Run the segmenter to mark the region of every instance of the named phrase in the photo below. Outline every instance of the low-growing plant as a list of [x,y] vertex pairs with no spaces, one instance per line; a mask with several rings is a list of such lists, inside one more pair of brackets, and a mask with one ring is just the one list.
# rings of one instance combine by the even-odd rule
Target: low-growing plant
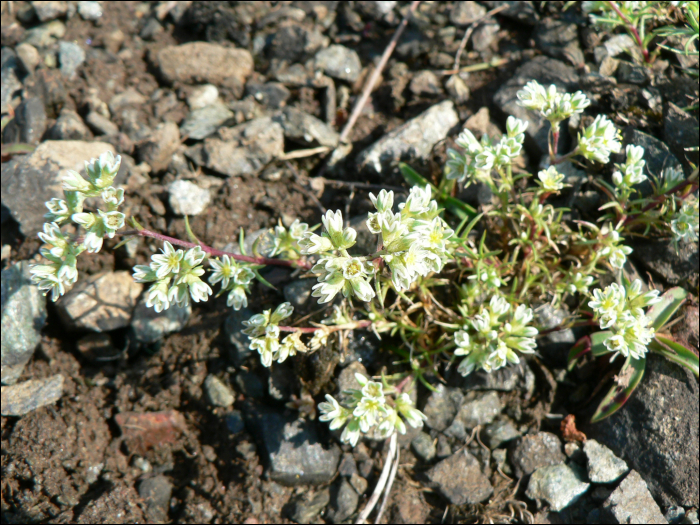
[[[498,141],[485,136],[479,140],[466,128],[456,140],[459,150],[449,149],[444,178],[436,188],[405,164],[400,169],[413,185],[405,199],[386,189],[368,195],[375,209],[366,219],[367,229],[376,236],[376,248],[363,255],[351,255],[348,250],[356,246],[357,231],[346,225],[341,211],[327,211],[319,228],[296,221],[287,228],[281,224],[268,232],[266,253],[261,254],[258,240],[247,255],[241,231],[241,254],[227,253],[198,243],[171,238],[143,228],[131,217],[132,231],[120,232],[127,219],[119,209],[124,199],[124,189],[112,187],[121,160],[108,152],[86,163],[87,180],[73,171],[64,179],[64,198],[48,201],[41,253],[47,262],[32,266],[33,280],[56,301],[78,278],[76,259],[84,252],[100,252],[104,236],[141,236],[163,241],[162,254],[153,254],[150,264],[134,267],[134,280],[149,284],[145,303],[159,312],[173,306],[208,300],[216,284],[234,310],[246,307],[254,280],[268,285],[260,271],[269,264],[297,268],[317,278],[311,295],[329,310],[315,314],[304,326],[296,326],[294,308],[287,302],[249,318],[244,331],[265,367],[329,346],[341,353],[343,335],[350,330],[369,330],[379,337],[388,336],[398,360],[392,375],[382,374],[381,383],[358,374],[360,389],[345,391],[339,401],[330,396],[318,407],[333,429],[344,427],[340,440],[355,445],[362,436],[386,438],[406,431],[405,423],[419,428],[425,418],[408,394],[416,380],[433,389],[424,376],[429,372],[439,376],[452,365],[464,376],[479,370],[492,372],[535,352],[541,329],[536,312],[544,305],[570,308],[570,316],[555,330],[579,326],[597,326],[602,330],[578,342],[570,354],[571,367],[583,353],[625,357],[621,378],[593,417],[604,418],[622,405],[642,377],[647,351],[657,352],[698,374],[698,356],[663,331],[687,296],[681,288],[644,292],[641,281],[629,282],[622,270],[632,249],[624,243],[631,234],[674,239],[675,244],[698,239],[697,168],[689,178],[675,167],[650,175],[653,191],[648,196],[639,194],[639,184],[647,180],[643,147],[627,145],[624,163],[616,164],[611,182],[596,182],[609,198],[597,223],[565,220],[566,210],[551,202],[568,184],[558,167],[575,159],[584,167],[608,163],[612,154],[622,153],[620,131],[602,114],[579,133],[576,148],[561,156],[556,150],[561,122],[590,106],[584,93],[567,94],[531,81],[517,94],[521,105],[542,115],[551,124],[548,163],[534,178],[512,166],[522,151],[527,123],[511,116],[506,120],[506,134]],[[456,184],[467,186],[479,182],[491,188],[498,206],[485,206],[480,214],[452,195]],[[610,273],[615,281],[604,289],[596,288],[599,278]],[[62,226],[73,222],[79,234],[63,233]]]

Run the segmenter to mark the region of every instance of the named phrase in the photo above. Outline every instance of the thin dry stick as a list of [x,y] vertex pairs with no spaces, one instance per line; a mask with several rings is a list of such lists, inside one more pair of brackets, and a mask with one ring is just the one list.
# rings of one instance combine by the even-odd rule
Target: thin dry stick
[[344,143],[365,105],[375,85],[395,47],[411,16],[415,11],[421,0],[417,0],[412,2],[411,6],[398,27],[366,85],[360,98],[356,103],[348,120],[339,137],[339,143]]
[[466,30],[459,47],[455,56],[454,70],[459,71],[461,56],[466,47],[467,42],[477,25],[487,18],[509,7],[506,3],[503,5],[499,6],[486,13],[474,21]]
[[384,497],[382,503],[378,512],[375,519],[375,524],[380,523],[381,518],[386,508],[393,483],[395,479],[399,463],[400,452],[398,449],[396,453],[396,458],[393,465],[386,488],[384,492]]
[[364,524],[367,518],[374,508],[387,482],[390,472],[393,467],[393,459],[396,452],[397,444],[397,435],[394,431],[390,439],[389,449],[383,470],[371,497],[367,504],[358,517],[356,523],[359,524]]
[[286,153],[282,156],[277,159],[280,160],[287,160],[303,158],[315,155],[321,153],[325,153],[331,149],[327,146],[321,146],[315,148],[296,150]]

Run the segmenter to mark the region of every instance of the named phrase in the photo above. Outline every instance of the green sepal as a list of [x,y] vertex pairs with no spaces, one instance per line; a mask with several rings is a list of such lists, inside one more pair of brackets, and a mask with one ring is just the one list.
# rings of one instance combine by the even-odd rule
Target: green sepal
[[252,265],[251,267],[248,268],[251,268],[256,277],[256,279],[264,285],[274,290],[278,289],[261,276],[257,269],[253,269]]
[[247,256],[247,254],[244,246],[245,236],[244,230],[242,227],[239,234],[239,247],[241,254]]
[[613,332],[605,330],[607,331],[598,332],[591,334],[590,338],[591,342],[591,354],[597,357],[610,353],[610,351],[604,344],[609,338],[613,336]]
[[618,410],[626,403],[641,380],[644,374],[646,363],[646,357],[638,359],[628,356],[617,377],[625,378],[626,386],[618,384],[612,387],[608,393],[599,405],[591,419],[591,423],[595,423],[610,416]]

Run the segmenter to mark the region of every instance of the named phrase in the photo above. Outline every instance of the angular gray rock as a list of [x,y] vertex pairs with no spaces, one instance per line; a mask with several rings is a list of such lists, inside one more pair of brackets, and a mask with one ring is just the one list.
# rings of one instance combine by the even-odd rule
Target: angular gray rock
[[59,44],[59,59],[61,72],[64,77],[68,79],[73,79],[79,66],[85,61],[86,55],[81,46],[73,42],[67,42],[61,41]]
[[137,342],[141,344],[147,344],[154,343],[162,339],[167,334],[181,330],[186,324],[192,312],[192,307],[189,303],[185,308],[178,305],[171,305],[168,309],[158,313],[151,307],[147,307],[145,303],[145,297],[141,298],[132,315],[131,328]]
[[503,407],[497,392],[486,392],[484,393],[468,393],[461,406],[455,418],[461,421],[466,429],[470,430],[479,425],[485,425],[492,422],[500,413]]
[[69,109],[63,108],[58,119],[52,127],[47,131],[47,137],[52,140],[75,140],[80,141],[89,137],[90,132],[80,116],[75,112]]
[[562,450],[561,442],[557,436],[548,432],[540,432],[536,434],[524,436],[510,447],[509,456],[517,477],[530,474],[536,470],[543,467],[560,464],[567,459]]
[[590,484],[583,482],[583,475],[578,466],[574,464],[570,466],[563,463],[542,467],[534,471],[529,480],[526,496],[533,500],[546,502],[553,511],[560,511],[577,501],[588,489]]
[[513,422],[508,418],[502,418],[504,419],[499,419],[485,427],[483,438],[485,444],[491,449],[495,449],[508,442],[518,438],[521,434],[518,430]]
[[28,264],[24,262],[20,262],[2,271],[1,298],[1,378],[2,384],[13,384],[21,374],[26,364],[32,356],[41,339],[41,331],[47,318],[46,300],[42,293],[31,281]]
[[65,1],[32,1],[31,4],[40,22],[46,22],[66,15],[69,8],[69,2]]
[[87,116],[85,120],[88,125],[95,134],[100,135],[116,135],[119,131],[119,127],[108,118],[95,111],[91,111]]
[[220,102],[214,102],[213,104],[191,111],[185,118],[180,127],[180,132],[183,136],[187,136],[192,139],[201,140],[211,135],[226,122],[234,117],[234,113],[224,104]]
[[30,380],[15,385],[5,386],[1,386],[1,394],[2,416],[21,416],[39,408],[57,402],[61,397],[63,393],[63,386],[64,378],[61,374],[57,374],[46,379]]
[[354,513],[359,503],[359,498],[358,494],[347,479],[341,478],[338,482],[331,487],[330,494],[330,501],[325,514],[325,519],[333,523],[342,523]]
[[661,512],[650,492],[644,479],[633,469],[604,503],[602,515],[604,522],[613,523],[634,523],[663,524],[668,523]]
[[182,180],[172,182],[168,189],[170,206],[175,214],[192,216],[201,214],[207,207],[211,200],[211,195],[209,189],[201,188],[196,184],[190,181]]
[[340,450],[335,444],[325,448],[319,440],[316,430],[316,425],[301,419],[297,419],[257,403],[247,402],[244,406],[244,414],[247,426],[259,441],[264,452],[263,457],[268,465],[270,478],[277,483],[288,486],[296,486],[308,484],[320,484],[330,481],[336,473],[336,469],[340,458]]
[[207,83],[242,90],[246,78],[253,72],[253,60],[251,55],[247,50],[232,48],[204,42],[191,42],[177,46],[169,46],[158,51],[156,59],[160,74],[166,82]]
[[284,133],[281,125],[268,117],[262,117],[232,128],[224,128],[219,130],[219,137],[212,137],[205,139],[203,143],[194,145],[184,153],[197,164],[214,170],[225,175],[234,176],[245,174],[257,174],[272,160],[282,155],[284,146]]
[[156,173],[163,171],[167,168],[171,161],[173,155],[177,150],[180,145],[180,131],[175,123],[171,122],[166,122],[158,125],[148,139],[138,145],[137,152],[137,156],[140,162],[145,162],[151,166],[152,170]]
[[134,282],[131,273],[126,271],[100,273],[84,277],[77,282],[74,287],[56,302],[57,312],[68,329],[84,329],[99,332],[107,331],[128,326],[139,296],[143,288],[142,284]]
[[339,137],[338,133],[329,125],[315,117],[309,114],[294,108],[285,108],[283,112],[277,117],[272,118],[275,122],[279,122],[283,128],[285,137],[304,146],[314,146],[318,145],[332,147],[337,146]]
[[435,144],[446,137],[451,128],[458,124],[459,120],[452,101],[444,101],[433,106],[424,112],[389,133],[360,153],[358,163],[361,169],[368,169],[380,174],[389,169],[396,166],[399,161],[424,160],[428,158]]
[[594,439],[610,448],[614,454],[626,461],[630,467],[640,473],[646,482],[652,495],[664,505],[698,506],[700,453],[698,449],[698,433],[700,425],[698,418],[699,395],[697,379],[688,371],[655,354],[648,354],[644,378],[630,399],[618,412],[596,424],[583,426],[581,430],[590,438]]
[[229,387],[219,378],[213,374],[209,374],[204,381],[204,389],[207,395],[208,400],[212,405],[220,407],[227,407],[233,405],[235,398]]
[[483,473],[476,458],[463,449],[451,456],[439,462],[426,473],[431,485],[444,497],[454,505],[475,504],[486,500],[494,491],[488,479]]
[[[100,142],[64,141],[44,141],[31,153],[20,157],[16,157],[11,161],[2,165],[2,204],[10,210],[14,219],[19,223],[21,232],[28,237],[32,237],[42,230],[46,211],[45,203],[52,198],[62,196],[62,180],[68,169],[84,173],[84,163],[107,151],[116,152],[111,144]],[[126,168],[123,162],[120,171],[122,178]]]
[[189,95],[188,94],[187,101],[189,106],[192,111],[211,105],[218,101],[219,93],[217,87],[211,84],[207,84],[195,87]]
[[588,439],[584,445],[584,452],[587,458],[588,479],[594,483],[613,483],[629,472],[627,465],[623,460],[614,455],[610,449],[593,439]]
[[433,438],[428,434],[424,432],[421,432],[412,440],[411,445],[414,452],[419,458],[426,462],[429,462],[436,457],[437,451]]
[[344,80],[352,83],[359,77],[362,67],[358,54],[353,50],[341,45],[332,45],[316,53],[315,59],[315,66],[323,71],[329,76],[340,80]]
[[441,384],[437,384],[435,392],[431,393],[422,411],[427,417],[426,424],[429,428],[440,431],[444,431],[452,422],[462,402],[463,396],[462,392],[458,389],[445,387]]

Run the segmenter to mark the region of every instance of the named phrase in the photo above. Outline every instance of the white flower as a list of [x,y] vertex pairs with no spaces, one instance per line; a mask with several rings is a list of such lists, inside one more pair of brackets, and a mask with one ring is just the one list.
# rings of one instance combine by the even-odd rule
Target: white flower
[[320,328],[315,331],[313,336],[309,344],[309,348],[314,351],[326,346],[328,342],[328,338],[330,334],[330,331],[324,328]]
[[327,394],[326,397],[326,402],[319,403],[318,408],[322,415],[318,419],[325,422],[330,421],[330,425],[329,426],[330,430],[335,430],[341,428],[347,421],[350,416],[350,411],[343,407],[331,396]]
[[576,113],[582,113],[584,109],[590,105],[590,102],[584,94],[580,91],[573,94],[566,93],[562,94],[558,93],[555,85],[550,85],[547,90],[537,82],[532,80],[520,91],[516,94],[519,100],[518,104],[529,109],[538,111],[547,119],[554,124],[556,124]]
[[65,200],[54,198],[44,204],[48,208],[49,212],[44,215],[44,218],[50,223],[56,222],[54,223],[60,224],[65,221],[70,217],[71,213]]
[[180,270],[180,264],[184,256],[184,252],[181,250],[175,250],[171,244],[165,240],[163,249],[161,249],[163,255],[155,254],[150,257],[152,261],[150,265],[158,279],[162,279],[173,273],[178,273]]
[[350,227],[343,229],[343,223],[342,212],[338,210],[334,212],[330,210],[322,217],[323,225],[334,247],[339,250],[349,248],[355,244],[355,240],[357,233],[354,229]]
[[585,129],[583,133],[579,133],[579,144],[577,149],[580,154],[586,158],[604,164],[609,162],[609,157],[611,153],[619,153],[621,149],[620,134],[611,121],[605,115],[598,115],[592,124]]
[[146,265],[137,265],[132,269],[134,270],[133,277],[134,281],[139,283],[152,282],[158,279],[155,273],[150,266]]
[[40,240],[51,247],[48,250],[50,254],[56,257],[63,257],[69,245],[60,229],[59,225],[56,223],[44,223],[43,228],[44,231],[37,234]]
[[393,206],[394,198],[394,194],[392,190],[388,192],[382,188],[376,198],[373,193],[369,193],[369,197],[373,205],[374,205],[378,212],[391,211]]
[[401,203],[398,207],[402,211],[404,215],[409,214],[419,214],[428,211],[431,198],[431,190],[429,186],[422,188],[418,186],[413,186],[405,203]]
[[333,244],[329,238],[325,236],[320,236],[311,232],[305,232],[298,242],[302,254],[309,255],[326,252],[333,249]]
[[626,294],[625,290],[616,283],[613,283],[604,290],[597,289],[593,291],[593,300],[588,303],[589,307],[601,318],[601,328],[605,329],[611,326],[616,322],[618,315],[618,308],[624,305]]
[[117,230],[123,227],[125,222],[125,216],[123,213],[116,211],[105,212],[100,209],[99,208],[98,213],[102,221],[106,235],[110,238],[113,238]]
[[376,294],[367,280],[372,271],[371,264],[358,258],[350,257],[338,257],[336,258],[321,259],[314,269],[321,272],[319,283],[313,286],[312,297],[319,297],[319,304],[324,304],[331,301],[340,290],[345,297],[355,296],[362,301],[369,302]]
[[160,312],[169,308],[170,302],[168,297],[167,282],[166,280],[153,284],[148,291],[146,297],[146,307],[153,307],[156,312],[160,313]]
[[341,435],[341,442],[348,443],[352,446],[356,446],[358,441],[361,434],[360,422],[358,418],[354,418],[348,422]]
[[105,203],[111,206],[116,207],[122,204],[124,200],[124,190],[121,188],[115,188],[111,186],[103,190],[102,194],[102,198]]
[[243,286],[238,285],[233,287],[230,291],[227,297],[227,306],[233,306],[234,310],[238,311],[243,307],[247,307],[248,303],[247,300],[246,291]]
[[98,189],[103,189],[111,185],[118,172],[121,162],[121,158],[118,154],[115,158],[111,151],[106,151],[96,159],[92,158],[89,162],[85,162],[86,173],[91,183]]
[[582,293],[588,293],[589,286],[593,283],[594,279],[590,276],[585,276],[581,273],[577,272],[573,278],[571,283],[567,287],[567,291],[572,294],[577,292]]
[[63,182],[63,190],[70,192],[70,191],[85,192],[89,191],[91,187],[89,183],[77,172],[73,170],[67,170],[62,182]]
[[270,367],[275,355],[278,351],[279,347],[279,328],[275,325],[268,325],[265,329],[264,336],[252,338],[249,348],[252,350],[256,350],[260,354],[262,366]]
[[547,192],[559,192],[564,186],[563,182],[564,178],[564,175],[559,173],[554,166],[550,166],[547,170],[543,170],[538,173],[538,178],[540,179],[543,190]]
[[698,202],[695,198],[691,200],[685,200],[681,208],[676,214],[671,222],[671,227],[676,243],[682,240],[689,241],[698,241],[699,220],[698,207]]
[[230,281],[237,272],[237,264],[230,259],[228,255],[224,255],[221,260],[217,258],[209,260],[210,264],[214,269],[209,278],[209,282],[212,284],[221,283],[222,288],[227,288]]
[[[507,117],[506,125],[507,135],[510,137],[517,137],[525,132],[529,124],[528,122],[518,119],[512,116]],[[519,138],[518,142],[522,143],[524,137]]]
[[419,410],[414,407],[412,401],[407,393],[402,393],[396,397],[395,401],[396,409],[406,420],[413,428],[421,428],[423,425],[423,421],[427,420],[427,416]]

